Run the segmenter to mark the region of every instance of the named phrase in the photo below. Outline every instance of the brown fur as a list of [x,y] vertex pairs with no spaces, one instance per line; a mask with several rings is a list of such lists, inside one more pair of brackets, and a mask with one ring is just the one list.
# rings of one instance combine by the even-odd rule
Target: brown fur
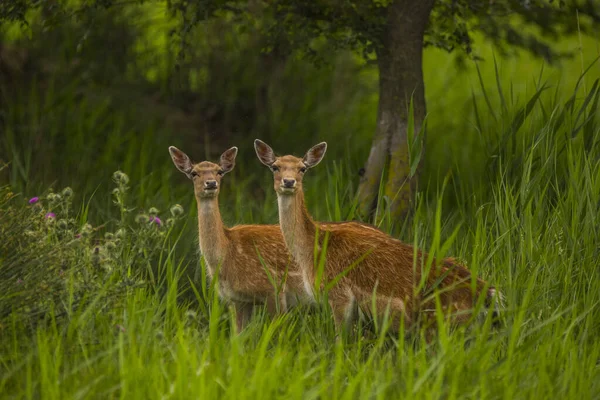
[[[356,222],[332,223],[325,224],[313,221],[305,206],[302,182],[305,170],[318,164],[324,155],[327,146],[323,143],[312,148],[303,159],[288,155],[276,158],[267,145],[257,140],[255,146],[259,159],[274,171],[274,188],[278,196],[280,224],[286,244],[292,255],[298,263],[309,286],[314,287],[317,267],[314,263],[314,242],[318,231],[318,252],[322,251],[327,235],[326,258],[324,272],[326,283],[345,271],[349,272],[327,294],[337,327],[352,320],[357,306],[363,313],[380,318],[386,313],[392,318],[392,328],[397,330],[403,317],[406,328],[419,320],[434,324],[435,320],[435,305],[434,292],[438,295],[443,310],[451,316],[451,322],[462,323],[470,319],[472,309],[478,297],[485,289],[486,283],[479,278],[473,282],[470,272],[463,266],[448,258],[438,264],[434,261],[423,288],[417,292],[416,289],[424,271],[427,254],[417,250],[415,260],[415,249],[370,225]],[[295,182],[292,188],[285,187],[284,180]],[[375,303],[375,315],[373,315],[373,303]]]
[[[198,212],[199,246],[206,263],[208,276],[212,279],[218,274],[218,292],[220,297],[235,308],[238,332],[243,329],[250,318],[254,304],[266,304],[269,313],[283,312],[298,301],[305,301],[303,282],[298,266],[293,261],[285,246],[279,225],[240,225],[230,228],[225,227],[221,218],[218,201],[218,196],[222,176],[233,169],[237,149],[233,148],[222,154],[219,164],[206,161],[193,165],[186,154],[171,146],[170,152],[176,167],[187,175],[193,180]],[[215,189],[207,190],[207,184],[210,180],[216,182]],[[279,290],[276,290],[268,275],[274,279]]]

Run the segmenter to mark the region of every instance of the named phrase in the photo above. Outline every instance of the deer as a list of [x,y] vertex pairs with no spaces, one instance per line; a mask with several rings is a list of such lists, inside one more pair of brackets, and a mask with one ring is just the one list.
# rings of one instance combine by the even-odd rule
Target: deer
[[[452,258],[447,258],[438,263],[435,259],[427,269],[428,254],[391,236],[372,225],[356,221],[323,223],[313,220],[306,207],[303,185],[305,173],[319,164],[325,155],[328,143],[322,142],[310,148],[302,158],[291,155],[277,156],[269,145],[256,138],[254,145],[259,161],[273,171],[274,189],[277,195],[280,227],[287,247],[301,270],[305,288],[310,288],[306,294],[313,300],[326,289],[326,299],[333,315],[336,332],[344,333],[355,320],[358,312],[376,321],[388,321],[389,332],[397,332],[403,325],[405,329],[418,325],[425,326],[425,334],[429,341],[436,328],[436,298],[445,315],[452,325],[464,324],[470,320],[477,301],[483,296],[484,314],[492,307],[493,317],[497,318],[500,293],[481,279],[472,277],[470,271]],[[324,251],[324,262],[319,264]]]
[[232,147],[221,154],[218,164],[206,160],[195,164],[184,152],[171,145],[169,151],[176,168],[192,180],[197,205],[199,241],[200,252],[205,261],[206,272],[210,281],[218,276],[216,288],[220,299],[234,308],[237,332],[241,332],[247,325],[251,318],[254,307],[259,305],[266,306],[267,312],[272,316],[285,312],[291,307],[303,302],[307,299],[298,265],[294,262],[284,243],[282,234],[278,225],[239,225],[229,228],[222,223],[218,200],[222,177],[233,170],[238,151],[237,147]]

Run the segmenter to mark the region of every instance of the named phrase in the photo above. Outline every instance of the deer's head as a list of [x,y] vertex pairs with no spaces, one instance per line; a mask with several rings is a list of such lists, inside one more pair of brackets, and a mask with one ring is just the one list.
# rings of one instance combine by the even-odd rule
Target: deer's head
[[320,143],[312,147],[302,159],[291,155],[276,157],[271,147],[257,138],[254,143],[255,150],[260,161],[265,165],[270,168],[274,176],[274,189],[278,195],[287,195],[295,193],[302,190],[302,181],[305,173],[308,169],[317,165],[324,157],[327,147],[325,142]]
[[223,175],[233,170],[238,150],[236,146],[225,151],[221,156],[218,164],[206,161],[194,164],[185,153],[173,146],[168,148],[172,159],[176,167],[193,181],[195,194],[197,198],[207,198],[216,197],[219,192],[221,179]]

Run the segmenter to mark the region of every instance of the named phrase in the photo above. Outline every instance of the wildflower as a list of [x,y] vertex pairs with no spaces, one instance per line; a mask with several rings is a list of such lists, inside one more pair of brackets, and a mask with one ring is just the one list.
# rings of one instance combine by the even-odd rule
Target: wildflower
[[32,197],[32,198],[28,200],[29,204],[34,204],[38,202],[39,201],[39,197]]
[[93,227],[89,224],[87,223],[83,225],[83,226],[81,229],[81,235],[85,237],[90,236],[93,230]]
[[23,280],[20,278],[18,278],[16,282],[18,285],[19,283],[19,285],[23,283]]
[[173,217],[177,217],[183,214],[184,210],[182,206],[178,204],[175,204],[175,205],[171,207],[170,211]]
[[124,173],[120,171],[116,171],[113,175],[113,180],[118,184],[126,185],[129,181],[129,177]]
[[69,187],[65,187],[67,188],[63,189],[62,194],[65,198],[71,197],[73,194],[73,190]]
[[76,239],[82,238],[81,237],[81,233],[80,235],[79,233],[74,236]]
[[62,219],[58,221],[57,226],[61,229],[67,229],[68,225],[67,221],[63,219]]
[[45,216],[46,219],[54,219],[56,218],[56,214],[52,212],[48,212]]
[[50,208],[55,208],[59,203],[60,205],[61,201],[62,198],[60,194],[50,193],[47,197]]
[[158,208],[152,207],[148,211],[151,216],[156,216],[159,212]]
[[154,222],[156,225],[161,226],[162,224],[162,222],[160,218],[156,216],[151,216],[149,220],[150,222]]
[[117,324],[114,326],[122,332],[125,332],[126,330],[122,325],[118,324]]

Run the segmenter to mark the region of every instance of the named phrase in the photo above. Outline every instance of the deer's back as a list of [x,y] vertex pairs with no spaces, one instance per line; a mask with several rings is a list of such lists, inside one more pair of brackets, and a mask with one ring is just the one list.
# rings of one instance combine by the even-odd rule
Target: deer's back
[[[420,298],[414,299],[414,290],[426,268],[427,254],[388,235],[375,227],[360,223],[350,222],[338,224],[324,224],[320,226],[322,243],[326,231],[328,236],[326,272],[329,279],[351,268],[342,282],[357,291],[370,294],[376,288],[377,293],[387,297],[409,299],[419,302],[426,301],[429,292],[434,288],[440,289],[441,302],[472,306],[473,298],[471,287],[471,274],[466,268],[452,259],[444,259],[437,268],[435,259],[429,272]],[[477,279],[476,287],[481,290],[485,282]]]

